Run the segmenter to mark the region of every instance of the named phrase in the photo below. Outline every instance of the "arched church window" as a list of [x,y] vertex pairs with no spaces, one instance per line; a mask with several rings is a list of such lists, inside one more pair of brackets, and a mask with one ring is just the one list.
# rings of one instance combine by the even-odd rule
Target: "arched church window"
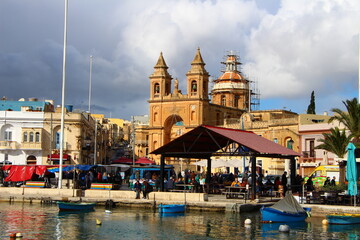
[[194,121],[195,119],[195,111],[191,111],[191,113],[190,117],[191,121]]
[[197,83],[195,80],[191,82],[191,92],[192,94],[196,94],[197,92]]
[[156,111],[154,114],[153,121],[156,122],[158,117],[158,113]]
[[221,105],[225,106],[226,104],[226,97],[227,96],[223,95],[221,97]]

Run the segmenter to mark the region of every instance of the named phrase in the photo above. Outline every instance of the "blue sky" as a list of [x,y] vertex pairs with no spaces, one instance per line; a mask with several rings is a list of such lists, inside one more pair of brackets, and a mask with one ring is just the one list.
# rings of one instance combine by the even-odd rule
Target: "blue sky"
[[[332,107],[343,108],[342,101],[358,97],[358,63],[360,20],[360,2],[355,0],[330,1],[326,0],[193,0],[121,0],[69,0],[66,103],[84,110],[88,110],[89,72],[89,56],[93,54],[92,88],[91,111],[110,117],[130,119],[132,115],[148,114],[149,79],[161,51],[173,78],[179,78],[179,88],[185,92],[185,75],[199,46],[208,71],[215,78],[219,76],[223,67],[220,63],[227,51],[233,50],[239,53],[243,65],[242,71],[252,80],[256,80],[261,96],[260,109],[285,109],[304,114],[310,101],[311,92],[315,91],[317,113],[329,112]],[[0,5],[0,79],[2,84],[0,94],[11,100],[34,97],[55,100],[55,104],[61,104],[61,85],[64,12],[64,0],[1,0]]]

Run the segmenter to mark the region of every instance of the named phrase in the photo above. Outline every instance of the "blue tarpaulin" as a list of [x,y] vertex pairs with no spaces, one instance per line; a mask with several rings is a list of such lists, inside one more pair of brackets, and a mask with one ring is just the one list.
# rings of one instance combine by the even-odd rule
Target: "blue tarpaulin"
[[348,152],[348,156],[346,168],[346,176],[348,183],[348,191],[349,195],[354,196],[356,196],[358,192],[357,189],[357,171],[355,153],[356,146],[352,143],[349,143],[347,147]]
[[[68,165],[63,167],[63,171],[70,171],[74,169],[74,167],[77,169],[84,171],[89,171],[91,168],[97,166],[95,165]],[[59,168],[57,167],[55,168],[48,169],[49,172],[59,172]]]

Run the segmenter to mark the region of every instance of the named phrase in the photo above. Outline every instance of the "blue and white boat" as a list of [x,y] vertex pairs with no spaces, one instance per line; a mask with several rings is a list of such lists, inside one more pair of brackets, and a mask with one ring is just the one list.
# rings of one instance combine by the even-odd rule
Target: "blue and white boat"
[[309,208],[305,208],[301,207],[299,203],[296,200],[291,194],[287,194],[284,198],[273,205],[274,206],[268,207],[263,207],[260,209],[262,216],[262,221],[265,222],[292,222],[305,221],[305,220],[310,214],[311,209]]
[[70,202],[59,202],[61,201],[57,202],[58,206],[60,211],[93,211],[96,204],[97,203],[86,203],[82,202],[78,203]]
[[182,204],[170,204],[166,205],[160,204],[158,207],[160,213],[184,213],[185,211],[186,205]]
[[360,224],[360,214],[354,214],[344,213],[342,214],[332,214],[326,215],[326,219],[327,219],[329,224],[342,225],[356,224]]

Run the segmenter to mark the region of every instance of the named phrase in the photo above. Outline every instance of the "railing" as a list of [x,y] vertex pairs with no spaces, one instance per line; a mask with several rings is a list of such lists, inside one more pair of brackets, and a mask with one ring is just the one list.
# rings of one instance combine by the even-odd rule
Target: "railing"
[[148,140],[135,140],[135,144],[138,145],[146,145],[147,147],[148,143]]
[[303,154],[303,158],[316,158],[316,152],[314,151],[303,151],[302,154]]
[[0,149],[18,149],[18,143],[15,141],[0,141]]
[[42,149],[42,145],[41,142],[22,142],[21,145],[21,149]]

